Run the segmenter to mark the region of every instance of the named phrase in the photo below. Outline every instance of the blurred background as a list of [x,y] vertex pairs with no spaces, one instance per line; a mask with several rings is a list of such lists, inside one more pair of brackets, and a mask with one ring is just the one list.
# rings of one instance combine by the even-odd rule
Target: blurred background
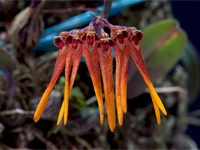
[[[176,18],[178,19],[181,24],[181,26],[187,33],[189,39],[193,44],[198,52],[198,56],[200,52],[200,44],[197,36],[200,23],[198,20],[194,22],[195,18],[199,18],[200,16],[198,9],[200,5],[200,2],[198,1],[191,1],[193,2],[187,1],[171,1],[172,10],[175,17]],[[200,147],[200,141],[198,137],[198,134],[200,134],[200,131],[199,126],[189,126],[187,130],[187,133],[197,141],[198,147]],[[189,111],[191,111],[198,110],[200,107],[200,90],[197,91],[199,91],[197,95],[196,99],[189,107]],[[187,10],[189,11],[184,11]],[[199,67],[198,69],[200,69]]]
[[[114,133],[110,132],[106,117],[103,125],[101,126],[99,121],[98,108],[92,82],[84,58],[82,59],[70,97],[69,110],[69,121],[65,127],[62,121],[59,126],[56,125],[58,113],[60,109],[64,94],[64,72],[62,72],[51,94],[44,112],[38,123],[34,123],[33,118],[34,112],[50,80],[55,65],[57,54],[57,48],[53,43],[54,36],[58,35],[61,31],[67,31],[78,28],[83,28],[88,25],[92,18],[91,13],[98,15],[103,10],[104,4],[104,0],[92,1],[74,1],[70,0],[62,1],[39,1],[33,0],[29,1],[23,0],[18,1],[14,0],[12,1],[0,0],[0,149],[107,149],[198,149],[200,142],[198,136],[200,133],[200,89],[200,66],[199,62],[200,44],[198,35],[200,23],[199,21],[200,15],[199,11],[200,5],[199,1],[180,1],[154,0],[150,1],[140,0],[128,0],[106,1],[106,11],[103,13],[111,24],[125,26],[133,26],[144,32],[144,38],[141,42],[142,49],[144,57],[151,79],[155,86],[157,91],[167,110],[168,116],[162,116],[162,121],[161,125],[157,125],[156,119],[151,99],[146,86],[131,58],[129,63],[128,86],[128,111],[124,116],[124,122],[122,127],[118,125]],[[110,32],[106,27],[105,32]],[[114,64],[114,75],[115,73],[115,62]]]

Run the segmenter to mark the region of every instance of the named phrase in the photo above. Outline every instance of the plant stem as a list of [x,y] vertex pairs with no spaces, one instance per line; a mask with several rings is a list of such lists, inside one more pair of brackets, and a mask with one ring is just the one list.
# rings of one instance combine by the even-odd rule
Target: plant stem
[[104,6],[103,10],[100,15],[100,16],[104,16],[105,19],[108,19],[110,11],[112,4],[112,0],[104,0]]

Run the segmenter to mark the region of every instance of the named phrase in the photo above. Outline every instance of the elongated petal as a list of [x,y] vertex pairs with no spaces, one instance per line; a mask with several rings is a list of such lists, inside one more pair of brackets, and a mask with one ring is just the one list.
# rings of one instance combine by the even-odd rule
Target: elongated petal
[[114,98],[113,81],[113,61],[111,47],[107,56],[105,56],[100,47],[99,51],[99,55],[101,70],[103,79],[103,83],[105,96],[106,105],[108,120],[109,126],[111,131],[113,132],[116,127],[115,107]]
[[35,113],[34,118],[33,118],[36,123],[40,118],[43,112],[46,105],[51,92],[60,74],[64,67],[65,63],[65,59],[68,53],[68,47],[65,46],[65,45],[58,51],[60,51],[60,55],[58,55],[54,71],[52,77],[48,86],[47,87],[47,88],[44,93],[39,103]]
[[137,66],[149,89],[151,97],[152,97],[152,101],[154,101],[161,110],[165,116],[166,114],[167,116],[167,113],[164,107],[162,102],[159,97],[151,81],[147,70],[146,67],[142,54],[141,48],[139,44],[136,46],[135,47],[134,43],[128,42],[129,44],[129,51],[132,57],[135,62],[136,66]]
[[121,52],[122,53],[118,46],[116,45],[113,46],[116,60],[116,75],[115,82],[116,86],[115,84],[116,100],[117,110],[118,120],[120,127],[123,123],[123,112],[122,108],[121,95],[121,79],[122,65],[121,60],[122,62],[122,56]]
[[160,126],[161,122],[160,115],[160,111],[158,105],[157,105],[155,101],[154,103],[154,98],[152,98],[152,100],[155,112],[157,120],[157,122]]
[[164,115],[168,115],[167,114],[166,110],[160,98],[155,90],[155,89],[152,83],[151,84],[151,80],[148,84],[148,86],[151,96],[155,101],[159,108],[160,108]]
[[64,99],[64,125],[66,125],[68,116],[68,112],[69,98],[70,93],[69,88],[69,78],[71,70],[72,64],[72,50],[70,47],[69,52],[66,58],[65,73],[65,84]]
[[79,67],[82,55],[83,52],[82,49],[83,48],[82,45],[81,45],[78,51],[75,52],[73,56],[73,66],[71,75],[70,80],[70,89],[72,89],[75,79],[78,69],[78,67]]
[[97,99],[100,111],[100,120],[101,124],[103,124],[104,112],[103,104],[103,100],[101,86],[100,74],[99,70],[98,55],[98,49],[96,44],[93,49],[89,49],[87,45],[85,44],[84,43],[83,49],[83,53],[86,63],[87,66],[90,73],[94,88],[96,96],[97,96]]
[[125,41],[125,46],[123,50],[122,51],[122,57],[120,58],[122,58],[121,62],[122,60],[122,65],[121,80],[121,94],[122,108],[124,113],[128,112],[127,111],[127,82],[128,74],[129,58],[129,54],[127,46],[127,44]]
[[[116,90],[116,102],[118,103],[120,101],[121,101],[121,106],[118,104],[119,106],[119,113],[121,113],[120,110],[122,107],[123,112],[126,113],[127,111],[127,83],[128,73],[129,59],[129,55],[127,47],[126,49],[126,44],[125,46],[121,46],[115,45],[114,48],[115,53],[116,57]],[[121,100],[117,100],[120,98]],[[118,88],[119,85],[120,88],[119,88]],[[120,89],[120,91],[119,93],[119,89]]]
[[58,116],[57,123],[57,127],[59,125],[63,117],[64,113],[64,108],[65,104],[64,106],[64,100],[63,100],[60,111]]
[[[114,46],[114,50],[117,56],[116,61],[118,62],[116,70],[120,72],[116,75],[116,82],[120,82],[120,94],[119,92],[117,93],[121,95],[120,96],[121,102],[123,112],[126,113],[127,111],[127,81],[128,75],[129,55],[126,42],[128,36],[128,32],[121,27],[119,26],[114,26],[111,30],[111,37],[113,41],[116,41],[116,45]],[[116,95],[116,99],[119,99],[119,96]],[[117,78],[121,77],[119,81]],[[116,100],[118,104],[118,102],[120,100]],[[119,89],[116,89],[116,93],[118,90]],[[117,69],[120,68],[120,70]],[[119,108],[120,110],[120,107]],[[120,111],[119,112],[120,114]]]
[[[82,54],[82,46],[80,46],[79,50],[76,51],[73,55],[73,65],[70,79],[69,86],[69,92],[70,94],[74,83],[78,68],[79,67]],[[59,125],[61,121],[64,114],[64,99],[58,116],[57,125]],[[70,96],[70,95],[71,94],[67,95]],[[69,98],[70,97],[66,98],[69,99]]]

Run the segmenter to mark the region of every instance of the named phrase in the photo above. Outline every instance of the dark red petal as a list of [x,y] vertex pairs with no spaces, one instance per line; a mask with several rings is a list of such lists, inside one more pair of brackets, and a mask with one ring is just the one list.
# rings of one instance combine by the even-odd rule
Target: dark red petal
[[140,42],[142,40],[144,35],[143,34],[143,33],[138,31],[136,34],[137,37]]
[[118,39],[120,44],[123,44],[124,42],[124,36],[121,34],[120,34],[115,38]]
[[132,39],[135,45],[138,45],[139,43],[139,41],[137,37],[135,36],[133,36]]
[[95,35],[95,41],[98,41],[96,42],[100,41],[100,37],[96,34]]
[[88,35],[87,38],[87,44],[90,46],[92,46],[94,42],[94,36],[92,36]]
[[83,41],[86,41],[86,37],[87,33],[86,33],[82,36],[81,40]]
[[73,37],[74,36],[70,35],[66,38],[66,43],[69,44],[73,43],[72,42]]
[[109,42],[102,42],[103,51],[106,52],[109,50],[110,46]]
[[79,41],[80,40],[74,39],[72,41],[72,48],[75,49],[77,48]]

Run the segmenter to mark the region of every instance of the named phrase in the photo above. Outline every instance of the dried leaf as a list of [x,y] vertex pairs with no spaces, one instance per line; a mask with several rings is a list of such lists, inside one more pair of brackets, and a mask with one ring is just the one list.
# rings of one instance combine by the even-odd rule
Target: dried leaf
[[[15,47],[21,50],[29,50],[33,48],[38,42],[44,28],[44,26],[42,18],[39,12],[40,12],[42,4],[42,2],[35,7],[33,8],[30,6],[28,7],[23,10],[18,14],[14,18],[10,28],[9,28],[8,32],[11,42]],[[34,32],[34,37],[33,35]]]

